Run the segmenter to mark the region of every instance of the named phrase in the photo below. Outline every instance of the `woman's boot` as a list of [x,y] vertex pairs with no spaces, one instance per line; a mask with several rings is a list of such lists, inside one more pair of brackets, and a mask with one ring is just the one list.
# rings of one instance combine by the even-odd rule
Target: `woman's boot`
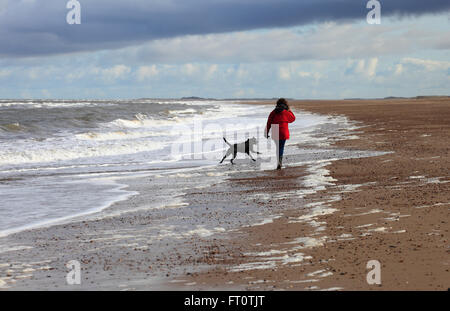
[[278,163],[277,170],[280,170],[282,167],[282,163],[283,157],[281,156],[280,155]]

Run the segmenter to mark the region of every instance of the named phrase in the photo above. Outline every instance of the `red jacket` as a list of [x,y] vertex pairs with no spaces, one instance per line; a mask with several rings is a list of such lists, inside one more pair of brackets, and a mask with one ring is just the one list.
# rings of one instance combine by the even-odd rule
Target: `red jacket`
[[[279,113],[276,113],[274,109],[270,114],[268,118],[266,129],[266,135],[268,134],[272,124],[278,124],[279,126],[279,140],[285,140],[289,139],[290,135],[289,132],[288,123],[291,123],[295,121],[295,115],[289,110],[284,110]],[[274,136],[273,133],[272,136]]]

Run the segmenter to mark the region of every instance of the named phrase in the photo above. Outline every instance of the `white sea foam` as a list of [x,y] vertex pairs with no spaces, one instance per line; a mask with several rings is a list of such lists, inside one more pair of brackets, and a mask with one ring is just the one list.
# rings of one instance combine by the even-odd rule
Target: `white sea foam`
[[176,115],[180,115],[193,114],[197,113],[197,110],[190,108],[183,110],[168,110],[169,114]]
[[334,274],[330,271],[327,271],[323,269],[322,270],[318,270],[307,274],[308,277],[318,277],[323,278]]
[[273,223],[274,220],[279,218],[282,216],[280,215],[274,215],[267,217],[261,221],[260,221],[256,223],[250,225],[252,226],[259,226],[271,223]]
[[130,142],[122,141],[119,143],[111,143],[98,145],[84,144],[78,144],[75,149],[71,142],[61,141],[61,144],[44,144],[37,146],[29,146],[29,148],[24,148],[19,145],[15,148],[12,146],[0,154],[0,165],[12,164],[16,165],[20,164],[39,163],[48,163],[60,161],[77,160],[75,159],[115,156],[158,150],[162,149],[166,144],[153,141],[141,141],[137,143],[132,141]]
[[[10,246],[4,245],[6,246],[0,246],[0,254],[3,253],[14,251],[25,250],[34,248],[31,246],[24,245],[14,246]],[[1,232],[0,231],[0,237],[5,236],[1,234]]]
[[179,237],[183,237],[188,236],[197,235],[201,237],[208,237],[213,235],[216,233],[224,232],[226,231],[224,228],[218,227],[210,229],[207,229],[202,226],[198,226],[196,229],[190,230],[186,232],[181,234]]
[[319,246],[323,246],[323,245],[327,239],[326,235],[321,237],[317,238],[311,237],[301,237],[297,238],[292,241],[288,242],[285,243],[290,244],[300,244],[295,249],[311,248]]
[[384,232],[388,229],[385,227],[377,227],[379,228],[369,229],[368,230],[368,231],[373,232]]
[[300,263],[306,259],[310,259],[310,256],[306,256],[302,253],[293,253],[289,254],[286,254],[282,256],[271,257],[267,257],[262,261],[250,262],[241,264],[234,266],[229,269],[230,272],[237,272],[250,270],[271,269],[275,268],[278,265],[286,265],[294,263]]
[[163,135],[161,132],[147,131],[134,132],[126,131],[114,131],[112,132],[89,132],[80,134],[76,134],[75,137],[82,140],[88,140],[107,141],[111,140],[132,139],[150,137],[155,137]]
[[424,208],[426,208],[436,206],[450,205],[450,202],[446,202],[448,203],[439,203],[427,205],[416,206],[415,208],[419,209]]
[[256,252],[244,253],[245,256],[255,256],[262,257],[260,256],[266,257],[264,256],[269,256],[281,254],[284,254],[288,251],[284,250],[269,250],[271,251],[261,252]]
[[70,101],[63,102],[65,101],[57,102],[38,102],[28,101],[25,101],[21,102],[0,102],[0,107],[10,107],[33,108],[69,108],[89,106],[97,106],[101,104],[102,103],[92,102],[68,102]]

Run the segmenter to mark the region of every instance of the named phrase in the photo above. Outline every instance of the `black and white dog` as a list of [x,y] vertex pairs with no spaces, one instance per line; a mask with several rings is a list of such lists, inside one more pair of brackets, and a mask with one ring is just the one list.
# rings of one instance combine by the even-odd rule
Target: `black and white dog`
[[262,154],[261,153],[256,151],[252,148],[257,144],[257,141],[255,137],[252,138],[248,139],[244,142],[241,143],[231,144],[224,138],[225,143],[229,145],[230,147],[220,162],[221,164],[225,159],[226,157],[232,154],[233,154],[233,158],[229,161],[234,165],[233,161],[236,157],[238,152],[240,152],[248,154],[253,161],[257,161],[252,157],[251,152],[258,154]]

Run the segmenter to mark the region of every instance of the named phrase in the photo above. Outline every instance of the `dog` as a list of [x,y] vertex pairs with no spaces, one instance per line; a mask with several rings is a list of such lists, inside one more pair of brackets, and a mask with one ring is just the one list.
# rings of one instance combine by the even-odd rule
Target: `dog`
[[233,164],[235,164],[233,162],[236,157],[238,152],[245,153],[254,161],[256,161],[252,156],[250,152],[257,153],[255,154],[260,154],[262,153],[256,151],[253,149],[257,142],[256,138],[254,137],[251,138],[246,140],[245,142],[233,144],[230,144],[224,137],[224,138],[223,138],[226,144],[230,147],[220,162],[221,164],[225,159],[226,157],[232,154],[233,154],[233,158],[229,161]]

